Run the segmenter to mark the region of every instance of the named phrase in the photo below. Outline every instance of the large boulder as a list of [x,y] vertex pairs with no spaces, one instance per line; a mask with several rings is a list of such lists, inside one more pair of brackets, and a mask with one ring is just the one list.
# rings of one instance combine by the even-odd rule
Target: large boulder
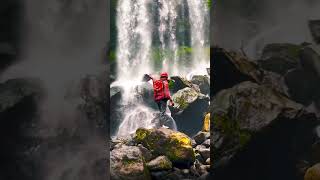
[[208,76],[204,75],[194,75],[191,80],[191,83],[198,85],[200,89],[200,92],[203,94],[210,94],[210,80]]
[[293,44],[283,43],[284,44],[278,43],[274,43],[276,44],[269,44],[264,47],[261,58],[258,62],[260,67],[261,67],[266,70],[278,73],[279,74],[284,75],[288,70],[293,69],[299,66],[300,62],[299,61],[299,56],[302,46]]
[[192,148],[191,139],[186,135],[180,132],[175,131],[168,129],[163,128],[155,129],[147,129],[139,128],[136,132],[135,138],[136,142],[140,143],[147,148],[153,152],[153,154],[161,156],[164,155],[168,157],[172,163],[178,165],[187,166],[194,162],[195,156]]
[[36,150],[39,146],[39,138],[35,137],[33,133],[37,130],[35,125],[39,122],[39,109],[38,103],[42,101],[45,95],[42,82],[38,79],[10,79],[0,84],[0,116],[1,124],[0,129],[1,153],[0,152],[1,166],[3,169],[0,174],[2,178],[10,177],[13,179],[35,179],[39,176],[37,168],[38,166],[34,158],[39,154]]
[[[231,88],[224,90],[217,94],[213,101],[211,111],[214,127],[212,131],[211,151],[214,153],[213,168],[215,169],[214,178],[220,178],[233,179],[237,178],[246,179],[276,179],[281,174],[282,179],[292,179],[288,177],[296,176],[297,163],[308,158],[307,152],[309,152],[315,139],[314,129],[320,123],[314,113],[309,113],[305,110],[303,105],[297,103],[291,100],[286,96],[264,85],[259,85],[252,82],[243,82]],[[268,172],[268,177],[261,177],[262,172]]]
[[203,118],[206,112],[209,105],[209,97],[203,95],[192,88],[187,87],[181,90],[180,90],[172,96],[172,98],[175,104],[174,107],[170,107],[173,119],[176,121],[177,127],[179,127],[179,131],[183,132],[191,136],[198,132],[198,131],[202,129],[202,124]]
[[320,43],[320,20],[310,20],[308,24],[312,35],[315,42],[318,44]]
[[142,152],[140,148],[135,146],[131,146],[121,145],[119,148],[113,149],[110,153],[111,176],[111,180],[136,180],[147,179],[145,180],[151,179],[151,177],[149,171],[147,167],[146,162],[147,161],[145,153]]
[[251,61],[246,57],[239,53],[230,51],[230,52],[218,47],[214,47],[211,51],[213,62],[212,67],[213,65],[213,75],[210,76],[214,78],[214,88],[210,90],[213,96],[220,91],[224,89],[230,88],[237,84],[241,82],[246,81],[260,82],[262,79],[262,71],[258,70],[258,66],[255,62]]

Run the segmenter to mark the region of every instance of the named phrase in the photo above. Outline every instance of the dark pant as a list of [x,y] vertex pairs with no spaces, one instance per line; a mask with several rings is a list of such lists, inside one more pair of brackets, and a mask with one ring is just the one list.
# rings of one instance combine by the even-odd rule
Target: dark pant
[[156,102],[158,106],[160,112],[158,117],[155,118],[154,121],[157,125],[155,126],[160,127],[163,125],[165,125],[169,127],[170,128],[172,128],[173,127],[172,122],[173,124],[172,120],[173,121],[171,117],[170,116],[166,114],[167,104],[168,99],[162,99],[164,100],[156,101]]
[[158,106],[160,113],[161,116],[164,116],[166,112],[167,107],[167,103],[168,99],[163,99],[161,100],[156,102]]

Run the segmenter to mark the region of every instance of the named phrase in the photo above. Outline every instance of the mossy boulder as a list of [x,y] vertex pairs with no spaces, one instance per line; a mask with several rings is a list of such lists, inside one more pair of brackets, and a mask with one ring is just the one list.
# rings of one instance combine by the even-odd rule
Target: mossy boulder
[[110,154],[111,175],[111,179],[116,180],[139,180],[143,179],[150,180],[151,178],[149,170],[147,167],[146,162],[149,159],[146,159],[145,152],[140,149],[142,148],[135,146],[130,146],[122,145],[118,147],[120,148],[113,149]]
[[147,163],[147,167],[151,170],[168,170],[172,169],[172,162],[165,156],[160,156],[156,158]]
[[186,87],[186,88],[179,90],[177,93],[173,94],[172,98],[175,104],[174,107],[169,107],[173,118],[176,122],[177,126],[179,127],[179,131],[180,131],[190,136],[192,136],[202,129],[202,124],[203,118],[206,113],[208,109],[209,103],[209,97],[202,94],[198,92],[192,88]]
[[313,166],[308,169],[307,170],[304,177],[304,180],[320,180],[320,163],[317,164]]
[[201,95],[198,92],[191,88],[187,87],[185,88],[180,90],[172,96],[172,98],[175,104],[175,108],[180,109],[178,110],[183,110],[185,109],[199,97]]
[[155,129],[149,129],[139,128],[136,132],[135,137],[135,141],[142,144],[142,145],[150,150],[154,154],[159,156],[164,155],[168,157],[173,164],[189,165],[194,162],[195,158],[194,152],[192,148],[191,139],[186,135],[180,132],[167,129],[163,128]]

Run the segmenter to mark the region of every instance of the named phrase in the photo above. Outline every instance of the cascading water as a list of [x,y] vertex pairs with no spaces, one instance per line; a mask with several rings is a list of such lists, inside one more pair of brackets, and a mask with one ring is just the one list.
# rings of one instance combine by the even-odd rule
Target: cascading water
[[205,73],[204,69],[210,67],[210,56],[209,51],[210,53],[209,46],[210,48],[209,27],[210,23],[209,14],[209,8],[206,3],[206,1],[200,0],[187,0],[189,7],[191,31],[191,40],[193,52],[192,57],[192,61],[193,67],[192,71],[189,75],[196,74],[205,74]]
[[[189,0],[179,0],[175,1],[169,0],[139,0],[133,1],[119,0],[117,6],[117,14],[116,18],[118,34],[117,35],[117,48],[116,52],[117,66],[117,79],[110,87],[119,87],[123,90],[122,93],[121,103],[124,108],[120,111],[123,115],[118,129],[117,136],[126,136],[132,133],[139,127],[145,127],[147,128],[154,127],[152,121],[157,111],[145,105],[138,87],[143,86],[142,78],[144,74],[157,74],[159,69],[168,72],[170,76],[174,75],[185,76],[192,71],[195,74],[205,74],[206,70],[209,66],[209,56],[204,55],[204,49],[209,47],[209,11],[206,5],[207,1]],[[191,33],[186,37],[181,38],[190,38],[193,51],[193,57],[189,66],[181,66],[180,59],[178,54],[179,48],[179,40],[177,36],[177,30],[179,15],[179,8],[185,15],[188,10],[190,15],[188,20],[191,25]],[[160,68],[155,66],[154,60],[152,55],[154,46],[160,47],[162,56],[162,63]],[[160,44],[154,45],[157,40]],[[154,34],[158,34],[155,40]],[[175,125],[171,128],[176,129]],[[167,109],[169,116],[171,114]]]

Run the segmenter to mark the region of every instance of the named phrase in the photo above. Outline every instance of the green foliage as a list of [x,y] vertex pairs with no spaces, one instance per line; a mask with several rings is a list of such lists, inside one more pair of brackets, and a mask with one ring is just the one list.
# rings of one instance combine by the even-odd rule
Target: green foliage
[[212,0],[207,0],[207,5],[210,10],[212,4]]

